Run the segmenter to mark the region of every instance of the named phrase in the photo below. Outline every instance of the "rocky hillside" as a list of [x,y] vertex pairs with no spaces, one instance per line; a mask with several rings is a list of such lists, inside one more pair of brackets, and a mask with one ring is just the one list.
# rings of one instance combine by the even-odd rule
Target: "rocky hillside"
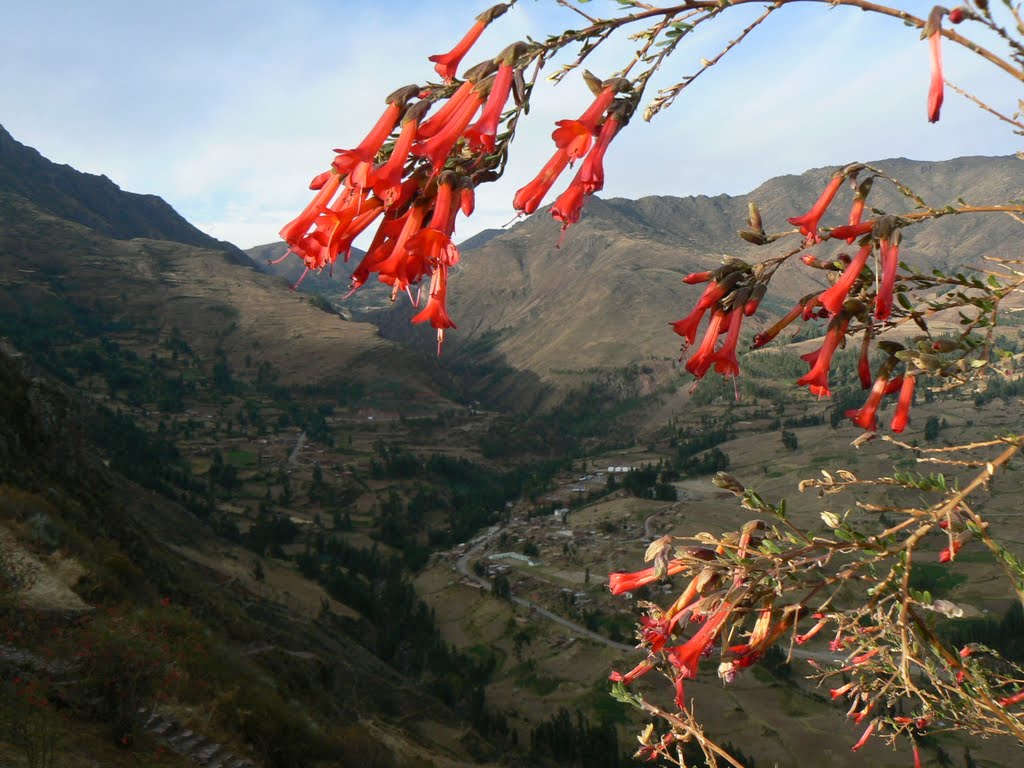
[[0,131],[0,335],[13,334],[22,345],[28,335],[47,345],[78,335],[116,334],[118,342],[144,354],[175,335],[211,364],[217,357],[237,371],[269,364],[282,383],[341,384],[355,377],[378,382],[383,390],[402,396],[436,393],[443,384],[436,371],[423,373],[416,367],[395,364],[410,353],[381,338],[372,324],[346,321],[335,313],[312,305],[307,297],[288,290],[280,281],[253,270],[250,258],[233,246],[213,239],[191,226],[158,197],[123,192],[106,177],[88,175],[51,162]]
[[[590,200],[579,223],[569,229],[559,248],[559,227],[544,210],[468,253],[451,282],[449,305],[458,330],[450,334],[452,353],[490,354],[515,368],[526,369],[549,381],[564,372],[619,367],[650,358],[664,359],[675,355],[679,343],[668,324],[687,313],[697,290],[679,283],[684,274],[713,267],[724,253],[751,259],[784,253],[800,245],[794,236],[759,250],[735,236],[744,225],[748,201],[757,201],[769,232],[791,229],[784,219],[807,211],[834,169],[824,168],[772,179],[745,196]],[[1024,196],[1024,161],[1011,157],[967,157],[943,162],[917,162],[898,158],[873,164],[907,184],[932,205],[952,204],[959,195],[972,204],[998,203]],[[901,252],[905,260],[940,267],[979,264],[984,255],[1017,256],[1024,254],[1019,224],[1005,216],[990,214],[985,217],[952,217],[907,231]],[[760,314],[764,318],[784,308],[820,283],[820,273],[795,264],[779,274]],[[915,205],[878,180],[870,201],[889,210],[913,210]],[[422,335],[406,328],[407,310],[379,318],[386,335],[415,340]],[[847,200],[842,196],[824,225],[842,224]]]
[[62,219],[83,225],[102,235],[116,239],[144,238],[173,241],[222,251],[239,263],[244,263],[237,248],[203,233],[184,219],[168,203],[156,196],[125,192],[108,178],[80,172],[68,166],[54,163],[32,148],[21,144],[0,125],[0,189],[28,200],[42,211]]

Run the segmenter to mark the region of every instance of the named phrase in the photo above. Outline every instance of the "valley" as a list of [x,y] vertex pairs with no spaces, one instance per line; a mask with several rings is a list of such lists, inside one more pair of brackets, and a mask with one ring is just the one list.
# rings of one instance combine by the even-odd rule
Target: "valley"
[[[0,137],[0,365],[6,398],[0,413],[0,668],[0,760],[19,765],[31,749],[51,749],[55,766],[228,764],[227,753],[265,767],[626,766],[643,718],[609,695],[608,673],[636,665],[636,601],[671,602],[679,584],[654,584],[622,597],[608,593],[607,573],[639,570],[648,544],[660,536],[737,530],[751,515],[710,479],[725,469],[769,499],[785,498],[794,523],[824,531],[819,500],[798,483],[837,466],[864,477],[922,470],[911,444],[923,438],[962,443],[1017,429],[1024,388],[1018,376],[979,390],[920,394],[904,446],[879,438],[848,452],[858,434],[844,413],[863,404],[854,350],[841,351],[832,370],[834,398],[818,400],[794,385],[820,326],[746,358],[736,383],[711,375],[694,387],[677,359],[678,339],[668,327],[694,295],[678,278],[715,262],[732,245],[747,202],[736,197],[597,201],[556,252],[550,219],[535,216],[469,250],[451,288],[459,325],[438,361],[431,334],[408,326],[409,308],[390,305],[380,285],[339,314],[346,275],[314,276],[298,287],[253,268],[271,246],[245,253],[193,231],[169,207],[123,194],[104,177],[73,176],[80,196],[53,198],[53,165],[3,133]],[[848,750],[856,735],[806,662],[832,659],[824,642],[790,654],[784,642],[773,658],[724,687],[711,672],[687,685],[710,734],[743,752],[751,766],[789,765],[790,756],[817,750],[832,765],[905,766],[909,758],[875,740],[856,756]],[[976,544],[966,550],[957,580],[923,567],[931,590],[963,606],[981,632],[1014,627],[1013,601],[996,590],[997,564]],[[953,173],[979,198],[1024,185],[1024,174],[1008,158],[965,158],[925,169],[902,159],[886,165],[935,190]],[[912,246],[937,265],[978,260],[1002,242],[1008,255],[1021,255],[1000,226],[970,234],[954,220],[917,233]],[[978,766],[1011,766],[1016,745],[943,736],[927,739],[924,753],[939,764],[956,764],[968,747]],[[1018,555],[1019,496],[1011,478],[986,492],[986,516]],[[754,193],[775,216],[808,203],[793,192],[823,171],[769,181]],[[787,281],[755,322],[762,329],[816,283]],[[176,753],[153,727],[170,721],[210,741]],[[1017,362],[1024,342],[1012,305],[998,343]],[[835,497],[835,512],[871,519],[852,494]],[[668,683],[653,678],[637,686],[651,700],[670,700]],[[937,557],[946,540],[936,533],[922,550]],[[69,668],[29,663],[38,658],[79,665]],[[893,493],[882,487],[870,499],[882,505]],[[967,243],[964,253],[949,253],[946,242]]]

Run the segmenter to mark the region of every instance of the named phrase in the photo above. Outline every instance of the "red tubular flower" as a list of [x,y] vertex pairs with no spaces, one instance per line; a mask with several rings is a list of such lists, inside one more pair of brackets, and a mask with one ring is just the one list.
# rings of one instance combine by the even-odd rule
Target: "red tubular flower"
[[845,415],[851,419],[855,425],[869,431],[876,431],[877,427],[876,413],[889,382],[887,374],[882,374],[875,380],[866,402],[860,409],[848,411]]
[[725,316],[725,312],[716,307],[712,313],[704,338],[699,348],[687,362],[685,366],[687,371],[694,375],[698,379],[703,378],[713,361],[713,351]]
[[446,288],[448,267],[443,264],[433,272],[431,279],[430,292],[425,308],[412,318],[411,322],[415,324],[429,321],[432,327],[437,328],[437,354],[440,355],[443,342],[445,329],[457,327],[448,315],[445,304],[446,300]]
[[851,660],[852,665],[860,665],[871,659],[881,651],[877,648],[874,648],[869,651],[859,656],[854,656]]
[[999,705],[1004,708],[1018,703],[1024,700],[1024,691],[999,700]]
[[801,316],[804,310],[804,305],[801,301],[781,319],[767,330],[757,334],[754,338],[750,349],[758,349],[769,343],[783,330],[797,318]]
[[342,252],[346,262],[349,257],[349,251],[353,240],[372,223],[375,218],[383,211],[383,205],[380,200],[350,193],[341,197],[322,211],[322,215],[316,227],[323,230],[326,236],[323,241],[326,252],[326,259],[332,264]]
[[[805,633],[796,636],[795,641],[799,646],[804,644],[815,636],[829,623],[830,619],[827,617],[823,617]],[[833,691],[833,700],[838,695]]]
[[909,420],[909,410],[912,403],[917,375],[906,374],[903,378],[897,405],[890,427],[893,432],[899,433],[904,431]]
[[633,680],[645,674],[653,668],[655,663],[652,657],[649,657],[634,667],[634,668],[624,675],[614,671],[609,674],[609,679],[613,682],[621,682],[625,685],[629,685]]
[[310,183],[309,188],[311,190],[318,190],[322,189],[329,179],[331,175],[335,173],[333,170],[329,170],[317,175]]
[[449,121],[438,130],[436,134],[426,140],[414,145],[411,150],[411,154],[427,157],[431,163],[434,174],[440,173],[452,149],[467,127],[480,106],[482,100],[479,90],[474,89],[460,107],[451,117]]
[[857,751],[864,746],[875,729],[878,721],[873,721],[867,728],[857,743],[852,747],[852,751]]
[[820,397],[827,397],[831,395],[828,385],[828,378],[832,357],[845,335],[851,316],[845,312],[841,312],[832,319],[828,327],[825,338],[821,347],[813,356],[812,370],[796,381],[799,386],[807,385],[811,393]]
[[750,295],[744,305],[743,310],[745,316],[749,317],[755,314],[763,298],[767,292],[767,284],[762,282],[757,282],[753,287]]
[[509,64],[501,64],[496,75],[486,102],[479,118],[475,124],[467,129],[465,135],[470,150],[476,152],[490,152],[494,151],[497,130],[501,115],[510,93],[513,80],[514,68]]
[[869,389],[872,385],[872,380],[869,357],[871,337],[870,329],[864,331],[862,342],[861,352],[858,364],[858,375],[862,389]]
[[820,242],[820,238],[817,233],[819,222],[846,178],[845,174],[834,175],[819,198],[809,211],[802,216],[789,218],[787,222],[798,227],[800,232],[813,242]]
[[360,145],[351,150],[333,150],[338,153],[332,164],[337,171],[344,177],[346,185],[352,188],[361,189],[372,187],[373,181],[373,166],[374,158],[394,128],[402,108],[396,100],[389,103],[385,111]]
[[684,644],[668,649],[667,653],[669,662],[680,671],[680,678],[695,678],[701,656],[714,641],[723,623],[732,610],[732,604],[723,603],[704,623],[696,633]]
[[[856,197],[852,205],[848,223],[848,226],[853,227],[861,223],[861,219],[866,201],[864,197]],[[847,236],[847,244],[853,244],[855,236]]]
[[419,108],[403,120],[401,133],[396,141],[388,161],[376,171],[373,186],[374,194],[383,201],[385,206],[392,206],[399,197],[407,159],[412,145],[415,140],[419,121],[418,117],[424,108]]
[[841,686],[830,690],[831,699],[834,700],[844,695],[854,689],[855,686],[853,682],[848,682]]
[[860,249],[854,259],[846,268],[837,282],[820,294],[817,299],[820,304],[828,310],[829,314],[835,316],[841,312],[845,301],[852,287],[862,271],[872,250],[871,244],[867,244]]
[[739,375],[739,366],[736,354],[736,349],[743,317],[745,316],[745,302],[736,305],[729,314],[728,334],[721,348],[711,356],[710,360],[714,365],[715,371],[726,377],[735,377]]
[[447,83],[451,82],[454,78],[461,61],[469,50],[477,41],[490,21],[497,17],[486,18],[484,13],[480,15],[464,36],[455,46],[452,50],[444,54],[432,55],[427,59],[435,64],[434,68],[437,74]]
[[475,190],[466,176],[463,184],[460,188],[460,209],[464,216],[468,217],[472,215],[475,209]]
[[684,349],[694,343],[699,326],[702,319],[707,310],[698,306],[686,317],[671,324],[675,333],[683,337],[685,341],[683,347]]
[[279,233],[282,240],[291,245],[297,242],[309,229],[322,210],[331,200],[341,185],[341,176],[332,173],[324,182],[313,199],[297,217],[283,227]]
[[554,219],[561,222],[563,232],[569,226],[579,221],[583,206],[585,194],[584,188],[577,175],[569,186],[556,200],[551,209],[551,214]]
[[418,139],[427,139],[432,137],[451,121],[452,117],[461,109],[474,90],[475,84],[470,81],[464,81],[435,113],[421,123],[417,132]]
[[529,215],[536,211],[545,196],[557,179],[567,166],[569,161],[567,153],[563,150],[558,149],[533,180],[516,192],[513,203],[514,209],[524,214]]
[[438,185],[432,218],[428,225],[411,236],[405,248],[404,273],[396,275],[397,280],[396,285],[401,289],[420,280],[424,274],[440,266],[447,267],[453,266],[459,262],[461,255],[451,239],[455,217],[458,210],[454,205],[455,193],[448,173]]
[[828,233],[828,238],[835,239],[845,239],[848,244],[852,244],[858,237],[861,237],[871,232],[875,223],[874,219],[868,221],[836,227]]
[[577,120],[562,120],[555,123],[558,127],[552,134],[552,138],[558,148],[565,150],[571,162],[584,156],[590,149],[598,122],[611,104],[614,97],[614,89],[609,86],[602,89],[590,106]]
[[616,134],[620,126],[619,119],[614,115],[609,115],[603,123],[596,142],[592,150],[588,153],[581,166],[576,178],[582,185],[586,196],[603,189],[604,177],[603,158],[612,139]]
[[407,212],[397,219],[384,221],[362,261],[353,272],[351,276],[353,291],[362,285],[372,272],[379,272],[386,278],[385,282],[393,283],[405,271],[400,271],[405,258],[405,249],[407,241],[420,229],[425,212],[421,205],[413,205]]
[[696,284],[708,282],[712,279],[713,272],[709,271],[705,271],[703,272],[691,273],[685,276],[681,281],[687,284]]
[[959,537],[954,538],[951,545],[941,550],[938,560],[941,563],[947,563],[954,559],[955,557],[963,547],[967,539]]
[[923,33],[929,38],[931,76],[927,109],[929,123],[934,123],[939,120],[944,94],[944,79],[942,66],[941,45],[941,21],[946,9],[936,6],[931,12]]
[[[873,182],[873,177],[869,177],[857,187],[853,203],[851,209],[848,221],[848,226],[853,228],[860,224],[865,206],[867,197],[870,192]],[[851,234],[846,237],[847,245],[852,244],[858,235]],[[835,234],[830,236],[837,237]]]
[[899,245],[901,238],[900,230],[896,229],[889,236],[880,238],[881,266],[881,278],[876,299],[876,318],[883,321],[888,319],[891,315],[894,285],[899,259]]
[[[657,580],[658,578],[654,566],[631,573],[619,572],[609,574],[609,587],[612,594],[621,594]],[[686,569],[685,565],[677,560],[669,560],[666,576],[672,576]]]

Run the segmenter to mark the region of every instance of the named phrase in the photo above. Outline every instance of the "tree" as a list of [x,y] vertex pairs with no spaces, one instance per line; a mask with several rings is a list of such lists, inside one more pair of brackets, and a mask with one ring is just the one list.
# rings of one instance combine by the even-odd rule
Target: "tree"
[[[803,482],[798,489],[853,496],[861,509],[877,511],[876,487],[913,496],[915,501],[887,500],[884,510],[893,524],[823,510],[824,533],[794,523],[783,500],[773,502],[721,471],[714,480],[757,518],[717,537],[707,534],[678,548],[670,535],[648,547],[650,568],[609,578],[613,592],[631,591],[666,575],[688,576],[689,586],[668,611],[645,602],[643,661],[631,672],[615,674],[614,696],[655,716],[663,726],[642,735],[640,756],[682,765],[676,745],[696,742],[709,763],[742,764],[704,734],[682,694],[684,679],[695,677],[701,656],[721,640],[720,676],[727,682],[762,658],[776,642],[806,643],[828,628],[849,679],[833,690],[833,698],[851,698],[850,717],[864,726],[857,750],[872,736],[909,741],[916,754],[918,732],[933,724],[1024,739],[1024,670],[986,648],[951,643],[941,635],[939,618],[957,616],[957,606],[911,587],[914,563],[928,556],[929,535],[941,537],[940,562],[955,568],[958,553],[969,541],[981,541],[1004,572],[1012,596],[1024,603],[1024,565],[992,535],[975,498],[1024,448],[1024,439],[1013,434],[955,447],[914,449],[890,434],[892,445],[929,462],[929,474],[894,470],[890,476],[866,479],[839,468]],[[464,39],[449,52],[431,57],[444,84],[404,87],[387,96],[385,110],[360,146],[339,152],[311,186],[317,192],[307,208],[280,232],[294,253],[312,270],[331,265],[361,232],[380,219],[376,245],[352,274],[355,289],[375,273],[397,293],[429,279],[427,299],[411,320],[436,329],[438,350],[453,323],[446,306],[449,270],[461,258],[451,239],[458,214],[472,212],[475,186],[499,178],[510,159],[517,126],[526,114],[542,66],[566,50],[572,57],[549,78],[560,82],[578,70],[591,51],[618,34],[631,35],[635,53],[614,76],[603,79],[583,70],[594,103],[578,118],[558,121],[554,154],[512,201],[521,215],[536,212],[561,174],[575,162],[575,176],[550,209],[564,230],[578,220],[587,198],[604,187],[604,154],[639,110],[646,121],[657,116],[774,14],[797,0],[777,0],[684,78],[662,85],[642,107],[649,88],[683,40],[723,26],[746,1],[696,0],[669,6],[619,0],[620,12],[600,19],[578,7],[580,26],[542,40],[514,43],[459,74],[463,58],[483,31],[513,4],[500,4],[481,14]],[[769,254],[753,263],[730,256],[683,281],[704,287],[691,313],[671,325],[683,341],[686,371],[698,380],[713,372],[735,381],[741,372],[737,350],[745,322],[759,313],[776,274],[813,269],[829,283],[762,325],[752,340],[758,349],[799,319],[809,337],[821,335],[819,348],[803,356],[810,369],[795,382],[817,398],[831,396],[833,358],[846,343],[861,350],[856,372],[867,397],[841,415],[862,431],[857,443],[875,438],[883,398],[897,396],[889,432],[903,433],[919,386],[944,391],[1015,377],[994,333],[1007,302],[1024,288],[1024,262],[1018,251],[990,258],[982,271],[923,271],[902,251],[904,232],[955,216],[1009,215],[1024,222],[1024,204],[985,204],[924,200],[898,177],[858,161],[836,168],[809,211],[786,218],[793,229],[770,231],[754,202],[738,236]],[[932,72],[926,102],[926,119],[939,120],[946,86],[940,58],[943,40],[961,46],[1019,83],[1024,83],[1024,19],[1010,1],[995,9],[980,0],[948,10],[937,5],[927,18],[865,0],[821,0],[822,7],[857,9],[919,29],[928,42]],[[675,710],[665,709],[628,691],[630,682],[655,668],[675,683]],[[849,95],[874,110],[905,87],[889,82],[873,93]],[[849,186],[847,224],[821,225]],[[1020,117],[967,96],[1018,133],[1024,131]],[[930,324],[938,316],[953,317],[957,332],[941,336]],[[695,612],[705,617],[698,629],[685,626]],[[959,478],[934,473],[935,462]],[[950,25],[979,33],[971,40]],[[903,202],[886,203],[882,188]],[[841,588],[853,599],[833,600]]]
[[789,451],[797,451],[799,443],[796,434],[787,430],[783,430],[781,437],[781,441],[784,448]]

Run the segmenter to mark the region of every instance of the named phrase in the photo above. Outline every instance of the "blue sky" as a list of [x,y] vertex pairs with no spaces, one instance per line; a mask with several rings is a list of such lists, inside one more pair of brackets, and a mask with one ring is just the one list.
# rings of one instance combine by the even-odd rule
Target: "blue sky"
[[[0,122],[18,139],[52,159],[91,173],[104,173],[128,191],[158,194],[201,229],[243,247],[276,240],[276,231],[308,201],[307,181],[330,164],[332,147],[354,146],[381,112],[384,96],[399,86],[433,78],[427,55],[448,50],[490,0],[351,1],[347,0],[4,0],[0,38]],[[900,156],[936,160],[968,154],[1007,154],[1022,148],[1022,141],[977,108],[948,90],[941,123],[929,125],[924,118],[928,79],[927,45],[898,22],[847,9],[801,3],[783,10],[686,93],[674,108],[647,124],[636,118],[607,153],[605,197],[745,193],[767,178],[819,166]],[[540,90],[505,179],[480,191],[477,215],[459,225],[460,238],[510,221],[513,191],[532,177],[553,149],[549,137],[555,120],[577,116],[589,100],[580,78],[571,76],[561,85]],[[467,61],[477,60],[528,34],[538,38],[576,23],[579,17],[550,0],[520,0],[516,7],[489,29]],[[944,49],[947,76],[1012,115],[1018,92],[1012,79],[948,45]],[[695,35],[668,62],[655,86],[670,84],[708,58],[762,7],[726,13],[714,33]],[[590,68],[605,77],[625,63],[634,44],[624,41],[592,57]],[[927,14],[930,2],[896,3],[919,16]],[[580,7],[598,14],[618,4],[596,0]]]

